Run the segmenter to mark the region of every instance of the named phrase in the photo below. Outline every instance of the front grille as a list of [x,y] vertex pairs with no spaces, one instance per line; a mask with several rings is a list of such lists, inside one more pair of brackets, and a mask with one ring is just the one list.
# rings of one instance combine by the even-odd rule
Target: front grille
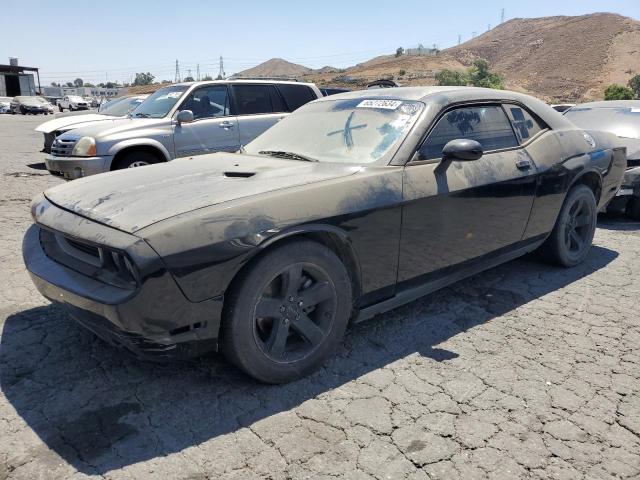
[[110,285],[122,288],[131,288],[137,285],[137,274],[130,261],[124,253],[113,249],[88,242],[56,232],[40,228],[40,242],[44,252],[51,260],[75,271],[104,282]]
[[627,162],[627,168],[637,167],[640,166],[640,159],[628,159]]
[[63,139],[58,137],[53,142],[51,146],[51,154],[55,156],[66,157],[71,156],[74,147],[78,139],[76,138],[67,138]]

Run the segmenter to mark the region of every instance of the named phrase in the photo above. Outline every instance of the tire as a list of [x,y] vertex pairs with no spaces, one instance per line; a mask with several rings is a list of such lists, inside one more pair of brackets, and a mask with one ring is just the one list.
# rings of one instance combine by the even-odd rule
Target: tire
[[117,160],[112,170],[117,170],[129,168],[134,168],[152,164],[158,163],[158,158],[150,152],[142,151],[125,153],[122,157]]
[[[316,242],[301,240],[288,242],[258,258],[234,285],[226,299],[222,329],[222,350],[227,358],[246,373],[261,382],[274,384],[288,382],[302,377],[319,368],[340,342],[347,326],[352,308],[351,284],[348,272],[338,257],[329,249]],[[259,310],[263,310],[262,316],[257,316]]]
[[22,106],[20,107],[20,111],[22,115],[26,115],[27,113],[26,109]]
[[597,219],[597,209],[595,197],[593,192],[587,185],[577,185],[570,190],[561,209],[552,232],[540,248],[540,253],[545,260],[553,264],[565,267],[572,267],[582,262],[589,253],[595,231]]
[[59,111],[62,112],[64,111],[63,107],[60,105],[58,105]]
[[625,211],[626,215],[630,218],[634,220],[640,221],[640,197],[634,196],[628,201]]

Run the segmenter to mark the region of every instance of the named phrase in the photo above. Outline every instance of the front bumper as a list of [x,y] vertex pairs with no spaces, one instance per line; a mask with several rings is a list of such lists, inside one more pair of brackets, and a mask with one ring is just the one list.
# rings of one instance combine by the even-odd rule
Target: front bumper
[[[40,293],[51,301],[62,305],[73,319],[111,344],[129,350],[142,359],[159,361],[196,356],[216,349],[222,309],[222,296],[197,303],[188,301],[153,250],[143,241],[127,234],[99,225],[93,227],[101,231],[98,236],[109,239],[109,230],[113,230],[115,243],[122,247],[122,242],[133,241],[131,258],[146,264],[141,270],[140,283],[135,287],[122,288],[114,286],[70,268],[54,260],[48,256],[40,240],[41,225],[32,225],[26,233],[23,242],[23,256],[25,264],[34,284]],[[47,214],[68,217],[75,216],[49,204],[54,211]],[[71,226],[73,231],[82,224],[82,219],[78,217],[77,223]],[[88,230],[85,219],[84,228]]]
[[58,157],[50,155],[45,158],[45,164],[48,171],[57,175],[61,175],[67,179],[75,179],[109,171],[111,166],[112,156],[89,157]]

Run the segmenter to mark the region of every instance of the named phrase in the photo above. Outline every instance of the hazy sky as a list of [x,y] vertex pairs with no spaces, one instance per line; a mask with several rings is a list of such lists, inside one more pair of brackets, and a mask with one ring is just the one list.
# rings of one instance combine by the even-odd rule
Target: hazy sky
[[498,24],[502,7],[506,18],[580,14],[608,11],[640,19],[640,0],[538,0],[534,2],[497,0],[403,1],[381,1],[317,0],[312,2],[283,0],[171,1],[114,0],[103,2],[68,0],[55,1],[37,0],[2,0],[2,27],[0,31],[0,63],[8,63],[8,56],[19,57],[21,64],[40,68],[42,84],[72,80],[77,77],[96,83],[108,80],[129,81],[135,72],[150,71],[159,79],[174,80],[175,59],[180,59],[180,68],[183,78],[191,70],[194,77],[199,62],[201,74],[217,75],[220,54],[224,59],[226,73],[230,74],[255,65],[272,57],[279,57],[314,68],[329,65],[339,67],[349,66],[377,55],[392,53],[397,46],[437,45],[441,48],[456,45],[459,33],[465,42],[475,31],[479,34]]

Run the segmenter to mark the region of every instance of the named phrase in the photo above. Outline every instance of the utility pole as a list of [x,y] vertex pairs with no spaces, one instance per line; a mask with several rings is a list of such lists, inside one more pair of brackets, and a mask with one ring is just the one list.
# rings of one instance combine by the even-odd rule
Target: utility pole
[[197,64],[197,72],[196,77],[197,81],[200,81],[200,71],[199,64]]
[[488,24],[487,31],[490,31],[491,29],[491,24]]
[[462,38],[461,34],[458,34],[458,45],[462,44],[461,43],[461,38]]
[[227,76],[226,75],[224,71],[223,57],[221,56],[220,55],[219,67],[219,71],[217,79],[223,79]]
[[179,83],[181,80],[179,65],[179,62],[176,58],[175,67],[175,74],[174,83]]
[[505,10],[503,7],[501,10],[501,23],[504,23],[505,15]]
[[191,69],[188,69],[187,72],[187,78],[192,78],[192,76]]
[[476,30],[475,32],[474,30],[472,33],[472,38],[475,38],[477,34]]

